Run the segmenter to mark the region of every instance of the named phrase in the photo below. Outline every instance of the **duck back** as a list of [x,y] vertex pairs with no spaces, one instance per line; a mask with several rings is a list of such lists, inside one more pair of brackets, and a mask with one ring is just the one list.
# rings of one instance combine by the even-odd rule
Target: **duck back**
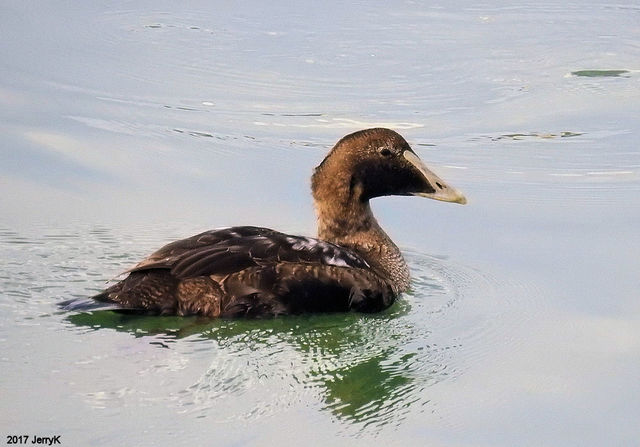
[[375,312],[388,307],[396,297],[392,287],[370,267],[366,260],[353,251],[328,242],[306,237],[288,235],[270,229],[255,227],[234,227],[209,231],[166,245],[128,271],[130,275],[93,298],[99,301],[117,304],[124,309],[161,314],[191,315],[196,314],[212,317],[255,317],[312,312],[330,312],[354,310],[364,312]]

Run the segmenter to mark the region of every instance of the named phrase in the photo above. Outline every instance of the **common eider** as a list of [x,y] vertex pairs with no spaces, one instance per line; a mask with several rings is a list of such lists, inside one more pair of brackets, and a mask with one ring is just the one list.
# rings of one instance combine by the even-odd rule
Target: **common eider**
[[375,128],[355,132],[340,139],[313,173],[311,185],[318,221],[318,238],[289,235],[266,228],[243,226],[208,231],[164,246],[129,270],[126,278],[93,297],[98,302],[108,303],[127,310],[166,315],[200,315],[208,317],[261,317],[310,312],[377,312],[389,307],[398,295],[409,288],[409,269],[398,248],[381,228],[372,213],[369,202],[372,198],[391,195],[412,195],[461,204],[467,203],[465,197],[427,169],[402,136],[390,129]]

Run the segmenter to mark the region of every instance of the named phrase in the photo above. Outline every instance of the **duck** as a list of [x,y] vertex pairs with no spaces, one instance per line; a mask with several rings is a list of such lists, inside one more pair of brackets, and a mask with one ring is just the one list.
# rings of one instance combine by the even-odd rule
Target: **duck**
[[211,318],[259,318],[293,314],[325,312],[379,312],[391,306],[399,295],[409,289],[410,272],[400,250],[380,226],[371,211],[370,200],[382,196],[416,196],[460,204],[466,204],[465,196],[428,169],[402,136],[388,128],[371,128],[349,134],[339,140],[312,173],[311,187],[317,218],[317,238],[286,234],[257,226],[238,226],[211,230],[167,244],[125,272],[128,276],[91,298],[95,301],[123,310],[158,315],[199,316]]

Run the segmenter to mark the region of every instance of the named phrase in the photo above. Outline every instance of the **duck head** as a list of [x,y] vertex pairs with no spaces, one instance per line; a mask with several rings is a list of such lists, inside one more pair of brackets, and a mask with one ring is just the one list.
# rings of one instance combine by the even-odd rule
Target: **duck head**
[[316,201],[331,197],[344,202],[366,202],[372,198],[391,195],[414,195],[447,202],[466,204],[466,199],[462,193],[450,186],[425,166],[402,136],[393,130],[382,128],[374,128],[356,132],[342,138],[332,149],[321,164],[315,169],[312,181],[312,189]]

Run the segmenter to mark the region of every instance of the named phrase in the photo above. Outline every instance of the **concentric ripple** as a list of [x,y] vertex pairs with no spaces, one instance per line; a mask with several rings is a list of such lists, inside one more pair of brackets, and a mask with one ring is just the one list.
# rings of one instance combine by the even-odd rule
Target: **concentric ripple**
[[[497,344],[518,345],[510,330],[541,310],[531,308],[531,298],[537,294],[534,287],[500,279],[478,268],[467,266],[444,257],[405,249],[405,255],[413,275],[411,290],[381,314],[326,314],[251,321],[125,315],[107,311],[59,313],[54,307],[58,299],[88,296],[102,285],[103,276],[96,276],[96,260],[102,269],[117,272],[129,266],[150,247],[160,245],[161,239],[143,234],[133,252],[125,234],[99,225],[71,229],[25,233],[2,229],[2,246],[16,261],[8,261],[2,277],[3,288],[9,299],[2,302],[22,325],[41,325],[76,332],[75,336],[92,337],[105,329],[144,338],[149,341],[130,364],[133,373],[145,378],[145,388],[160,380],[153,402],[162,401],[179,413],[216,422],[253,421],[302,407],[313,408],[339,422],[347,434],[356,436],[399,424],[410,414],[434,409],[431,388],[455,379],[483,358]],[[152,397],[138,393],[118,393],[126,384],[113,377],[113,389],[107,386],[87,391],[84,399],[90,406],[104,408],[136,402],[147,405]],[[111,362],[140,345],[120,341],[123,351],[113,351],[99,358],[91,355],[77,362]],[[189,381],[175,379],[167,365],[179,365],[180,375]],[[46,285],[33,277],[48,274]],[[172,231],[162,240],[176,237]],[[42,269],[36,266],[45,258]]]
[[181,411],[223,422],[254,419],[279,413],[301,404],[322,408],[347,425],[343,429],[356,435],[366,427],[368,431],[400,423],[408,413],[430,408],[430,388],[446,380],[452,380],[464,372],[470,362],[478,362],[493,343],[518,343],[514,338],[505,337],[503,315],[510,315],[509,325],[521,325],[525,312],[513,312],[521,297],[514,295],[517,285],[509,285],[477,270],[459,265],[442,258],[409,251],[406,255],[414,275],[411,292],[403,296],[392,308],[380,315],[341,314],[283,318],[270,321],[223,321],[201,326],[199,334],[188,339],[196,345],[214,342],[207,350],[212,360],[206,372],[192,385],[174,396]]

